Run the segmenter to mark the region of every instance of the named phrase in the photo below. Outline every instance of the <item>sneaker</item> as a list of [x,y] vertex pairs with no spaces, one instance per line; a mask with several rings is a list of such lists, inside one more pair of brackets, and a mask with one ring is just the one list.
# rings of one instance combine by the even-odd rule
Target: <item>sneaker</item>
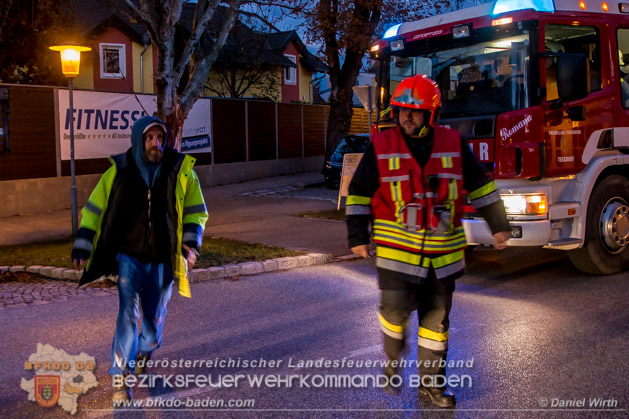
[[450,390],[445,387],[426,387],[420,385],[418,388],[418,393],[429,398],[432,404],[442,408],[451,408],[456,405],[456,401],[455,397]]
[[112,396],[112,402],[114,406],[124,406],[126,402],[130,402],[133,398],[132,389],[123,382],[123,384],[119,386],[114,386]]
[[147,353],[149,354],[143,355],[139,352],[138,351],[137,358],[135,369],[135,373],[136,375],[141,374],[145,374],[147,373],[147,369],[146,362],[150,360],[152,355],[152,352]]

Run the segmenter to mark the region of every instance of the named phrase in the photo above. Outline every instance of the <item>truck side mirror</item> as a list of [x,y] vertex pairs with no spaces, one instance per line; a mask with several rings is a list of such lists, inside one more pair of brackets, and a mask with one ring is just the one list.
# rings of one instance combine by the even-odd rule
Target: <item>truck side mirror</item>
[[590,88],[590,84],[589,75],[590,77],[589,61],[586,55],[574,53],[566,53],[557,55],[557,88],[559,98],[563,101],[571,101],[584,98],[589,94]]

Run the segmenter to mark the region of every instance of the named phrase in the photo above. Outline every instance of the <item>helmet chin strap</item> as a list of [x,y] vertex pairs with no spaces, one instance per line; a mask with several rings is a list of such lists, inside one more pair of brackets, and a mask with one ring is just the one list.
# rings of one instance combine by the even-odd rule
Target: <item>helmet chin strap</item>
[[422,138],[426,136],[429,132],[430,128],[428,127],[430,126],[424,125],[421,129],[418,134],[410,136],[412,138]]

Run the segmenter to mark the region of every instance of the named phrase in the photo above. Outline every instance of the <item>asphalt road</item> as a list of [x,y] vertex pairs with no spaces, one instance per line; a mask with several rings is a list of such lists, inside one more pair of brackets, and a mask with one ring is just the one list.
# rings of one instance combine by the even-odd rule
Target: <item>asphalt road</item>
[[[418,397],[410,382],[415,374],[412,365],[403,370],[404,383],[399,396],[390,396],[371,384],[363,388],[361,380],[380,373],[380,367],[347,367],[347,361],[377,362],[384,359],[380,349],[381,334],[376,316],[379,296],[372,261],[341,263],[245,278],[193,284],[191,301],[176,295],[170,303],[162,346],[154,358],[163,360],[274,361],[280,366],[258,368],[239,366],[154,368],[155,387],[135,389],[136,400],[148,400],[157,397],[181,400],[253,400],[253,407],[237,409],[139,409],[115,411],[115,417],[313,417],[571,417],[629,417],[628,375],[629,343],[629,274],[593,278],[574,270],[563,253],[530,249],[511,249],[501,252],[479,249],[468,257],[468,275],[458,282],[451,319],[449,361],[462,361],[464,365],[449,369],[449,376],[469,377],[464,386],[453,388],[458,400],[456,411],[437,411]],[[26,392],[20,389],[21,377],[32,378],[32,372],[24,371],[24,362],[40,342],[50,344],[71,354],[83,352],[96,358],[98,386],[79,398],[79,417],[110,417],[110,381],[106,372],[117,307],[116,295],[93,296],[81,295],[48,304],[0,311],[0,349],[3,374],[0,379],[0,417],[58,417],[64,414],[59,406],[48,409],[26,400]],[[211,374],[214,383],[221,377],[243,375],[238,388],[165,385],[159,375]],[[252,386],[247,380],[262,376],[298,376],[289,386],[285,381],[279,388],[271,381]],[[354,378],[353,388],[321,386],[321,381],[345,374]],[[407,329],[410,343],[404,358],[410,362],[416,356],[416,319]],[[346,363],[344,367],[299,366],[299,362],[323,359]],[[590,404],[607,400],[606,409],[593,409]],[[583,407],[559,407],[583,403]]]

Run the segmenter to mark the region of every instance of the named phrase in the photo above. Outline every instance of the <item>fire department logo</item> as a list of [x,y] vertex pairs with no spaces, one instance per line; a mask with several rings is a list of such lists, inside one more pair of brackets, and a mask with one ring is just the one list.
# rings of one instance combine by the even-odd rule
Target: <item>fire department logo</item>
[[98,382],[93,372],[96,366],[95,358],[83,353],[73,355],[47,344],[37,343],[37,352],[31,354],[24,364],[24,369],[31,378],[23,377],[19,387],[28,393],[28,400],[35,402],[43,407],[51,407],[58,406],[72,415],[76,414],[78,409],[78,397],[92,388],[98,386]]
[[35,379],[35,399],[38,404],[43,407],[51,407],[57,404],[60,396],[60,376],[56,375],[38,375],[34,377]]

